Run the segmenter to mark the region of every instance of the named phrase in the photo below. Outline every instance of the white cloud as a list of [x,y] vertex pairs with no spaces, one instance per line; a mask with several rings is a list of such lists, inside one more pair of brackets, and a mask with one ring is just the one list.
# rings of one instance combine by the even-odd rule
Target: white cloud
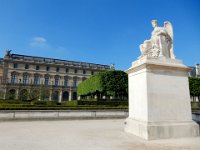
[[38,37],[40,36],[32,38],[31,43],[30,41],[30,46],[33,47],[45,48],[49,47],[48,46],[47,40],[43,37]]
[[41,51],[39,50],[45,51],[52,52],[56,53],[55,52],[61,55],[65,54],[69,52],[66,48],[62,46],[58,46],[52,45],[53,44],[47,42],[46,38],[45,38],[41,36],[36,36],[38,37],[33,37],[30,42],[29,45],[29,49],[33,50],[36,51],[34,50],[38,50]]
[[47,40],[43,37],[35,37],[34,40],[35,42],[42,43],[46,43]]

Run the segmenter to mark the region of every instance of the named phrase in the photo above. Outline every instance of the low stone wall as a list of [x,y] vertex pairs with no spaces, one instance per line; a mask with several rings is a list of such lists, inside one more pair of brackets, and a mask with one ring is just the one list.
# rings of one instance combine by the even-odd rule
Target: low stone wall
[[0,111],[0,121],[13,120],[31,120],[50,119],[89,119],[108,118],[126,118],[128,115],[128,111],[126,110],[84,110],[86,111],[80,110],[65,110],[67,111],[61,110],[57,111],[53,110],[52,111],[48,110],[35,110],[27,111],[29,110],[24,111],[16,110],[9,111],[7,110],[3,110],[5,111]]
[[[16,110],[1,110],[0,113],[0,121],[13,120],[33,120],[52,119],[90,119],[117,118],[127,118],[128,116],[128,110],[84,110],[86,111],[80,110],[61,110],[57,111],[53,110],[22,110],[24,111]],[[200,124],[200,111],[194,111],[192,114],[192,119]]]

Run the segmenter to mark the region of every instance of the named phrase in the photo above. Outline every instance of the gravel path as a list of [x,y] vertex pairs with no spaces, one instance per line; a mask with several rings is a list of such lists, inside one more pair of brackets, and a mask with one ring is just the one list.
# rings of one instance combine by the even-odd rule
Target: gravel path
[[192,138],[187,138],[167,140],[162,140],[146,141],[142,139],[138,138],[131,134],[126,133],[123,131],[124,125],[124,119],[115,119],[111,120],[78,120],[56,121],[27,121],[5,122],[0,122],[0,150],[191,150],[200,150],[200,137]]

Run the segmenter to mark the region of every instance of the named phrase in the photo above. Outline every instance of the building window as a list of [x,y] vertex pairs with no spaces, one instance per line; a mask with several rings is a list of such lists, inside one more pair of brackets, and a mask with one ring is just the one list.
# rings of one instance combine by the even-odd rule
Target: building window
[[94,75],[94,71],[91,71],[91,75]]
[[44,82],[45,86],[48,86],[49,82],[49,77],[47,76],[45,76],[45,84]]
[[27,64],[25,64],[25,69],[29,69],[29,65]]
[[41,68],[38,66],[36,66],[36,70],[39,70]]
[[59,84],[59,77],[57,76],[55,76],[55,86],[58,86]]
[[66,77],[64,80],[64,86],[67,87],[68,85],[68,79]]
[[60,68],[58,66],[56,69],[56,72],[59,72]]
[[14,84],[16,83],[16,78],[17,78],[16,74],[12,74],[11,77],[11,83]]
[[66,68],[65,72],[68,73],[69,71],[70,70]]
[[75,68],[74,73],[77,73],[77,69],[76,70]]
[[23,77],[23,84],[28,84],[28,74],[24,74]]
[[18,68],[18,64],[14,63],[16,64],[13,64],[13,68]]
[[83,70],[83,74],[86,74],[86,70]]
[[77,79],[74,79],[73,82],[73,86],[76,87],[77,85]]
[[48,65],[46,68],[46,71],[49,71],[50,69],[50,67]]
[[39,76],[37,75],[35,76],[34,77],[34,85],[38,85],[40,80]]

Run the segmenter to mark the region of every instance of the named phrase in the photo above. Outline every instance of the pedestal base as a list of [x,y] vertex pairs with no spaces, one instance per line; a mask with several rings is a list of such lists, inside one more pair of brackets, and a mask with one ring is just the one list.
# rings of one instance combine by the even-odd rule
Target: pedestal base
[[191,108],[189,91],[188,78],[188,74],[189,68],[184,65],[181,61],[177,60],[169,59],[162,57],[156,58],[152,58],[144,57],[132,63],[132,67],[127,70],[129,83],[129,116],[126,122],[125,131],[133,134],[140,137],[148,140],[170,138],[186,137],[197,136],[199,135],[199,125],[192,121]]
[[163,139],[170,138],[191,137],[194,137],[199,135],[199,125],[194,122],[195,121],[183,122],[144,122],[136,120],[131,118],[127,118],[125,121],[125,131],[129,133],[131,133],[137,136],[147,140]]

